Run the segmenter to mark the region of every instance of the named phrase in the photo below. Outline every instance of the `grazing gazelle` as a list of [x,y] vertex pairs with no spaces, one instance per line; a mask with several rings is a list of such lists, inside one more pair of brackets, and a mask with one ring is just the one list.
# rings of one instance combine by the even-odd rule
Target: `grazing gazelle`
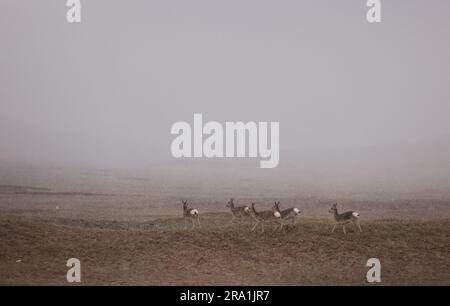
[[329,211],[329,212],[334,214],[335,223],[333,227],[331,232],[333,233],[337,225],[338,224],[342,224],[344,234],[346,234],[346,232],[345,228],[346,224],[351,223],[359,228],[359,231],[362,232],[361,225],[360,227],[359,220],[359,213],[355,211],[350,211],[342,213],[339,214],[337,208],[337,203],[336,203],[334,204],[333,204]]
[[300,213],[299,209],[294,207],[282,210],[280,208],[280,201],[275,201],[273,208],[274,210],[279,212],[281,217],[280,224],[278,228],[275,228],[275,230],[280,229],[280,230],[284,227],[284,222],[287,221],[292,220],[292,225],[295,225],[297,217]]
[[234,222],[235,221],[241,222],[243,218],[250,216],[250,208],[247,206],[235,206],[234,204],[234,200],[232,197],[228,203],[227,203],[226,207],[230,208],[232,214],[232,218],[229,223],[230,224]]
[[280,213],[273,208],[270,210],[258,212],[255,209],[255,203],[252,203],[251,209],[251,213],[252,217],[256,220],[255,224],[251,230],[252,231],[254,231],[257,226],[257,225],[261,224],[261,231],[263,234],[264,230],[264,223],[267,222],[277,222],[279,221],[281,217]]
[[192,224],[192,230],[195,226],[195,224],[197,221],[198,227],[201,227],[199,219],[199,213],[198,209],[188,207],[187,200],[182,200],[183,206],[184,230],[185,229],[187,228],[187,221],[188,219],[191,220]]

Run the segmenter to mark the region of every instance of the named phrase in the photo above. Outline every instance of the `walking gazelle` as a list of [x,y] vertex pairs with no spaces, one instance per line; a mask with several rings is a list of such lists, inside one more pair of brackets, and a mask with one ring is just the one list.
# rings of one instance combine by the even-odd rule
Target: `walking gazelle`
[[267,222],[279,222],[279,221],[281,217],[280,213],[273,208],[270,210],[258,212],[255,209],[255,203],[252,203],[251,210],[251,214],[255,221],[256,221],[255,224],[251,230],[252,231],[254,231],[256,227],[260,224],[261,224],[261,232],[264,233],[264,223]]
[[273,208],[276,211],[280,213],[281,220],[280,221],[279,227],[275,228],[275,230],[281,230],[287,221],[291,220],[293,225],[297,224],[296,223],[297,216],[300,214],[300,210],[297,208],[293,207],[282,210],[280,208],[280,201],[275,201]]
[[331,232],[333,233],[335,229],[338,224],[342,224],[344,234],[346,234],[346,232],[345,228],[346,224],[351,223],[359,228],[359,231],[362,232],[361,225],[360,227],[359,220],[359,213],[355,211],[350,211],[342,213],[339,214],[337,208],[337,203],[333,204],[329,211],[329,212],[334,214],[334,217],[335,223],[333,227]]
[[247,206],[235,206],[233,197],[229,201],[226,206],[229,208],[230,208],[232,214],[232,218],[228,224],[230,224],[236,221],[239,223],[246,217],[250,216],[250,208]]
[[200,221],[199,218],[199,213],[198,209],[188,207],[187,200],[182,200],[183,206],[184,230],[185,228],[186,230],[187,226],[188,219],[191,220],[192,224],[191,230],[192,229],[195,227],[195,223],[197,223],[199,228],[201,227]]

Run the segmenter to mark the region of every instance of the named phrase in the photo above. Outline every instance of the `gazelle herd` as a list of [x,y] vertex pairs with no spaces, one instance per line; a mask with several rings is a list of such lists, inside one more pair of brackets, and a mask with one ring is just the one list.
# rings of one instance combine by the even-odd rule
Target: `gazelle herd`
[[[233,198],[227,203],[226,207],[230,209],[232,217],[228,225],[236,222],[240,224],[246,220],[252,220],[255,222],[251,230],[253,232],[259,225],[261,228],[261,232],[264,233],[264,223],[275,223],[274,231],[281,230],[286,225],[290,223],[295,226],[297,219],[301,212],[298,208],[294,207],[281,210],[280,205],[280,201],[276,201],[270,210],[258,211],[255,208],[255,203],[252,203],[251,206],[235,206]],[[333,233],[337,225],[342,225],[344,234],[346,234],[345,226],[348,224],[352,224],[358,228],[361,233],[362,231],[359,221],[360,214],[355,211],[350,211],[338,214],[337,203],[334,203],[328,212],[333,214],[335,223],[331,231]],[[199,210],[195,208],[189,207],[186,200],[182,200],[183,208],[184,228],[187,228],[188,221],[191,221],[192,229],[197,225],[200,229],[201,226],[199,218]]]

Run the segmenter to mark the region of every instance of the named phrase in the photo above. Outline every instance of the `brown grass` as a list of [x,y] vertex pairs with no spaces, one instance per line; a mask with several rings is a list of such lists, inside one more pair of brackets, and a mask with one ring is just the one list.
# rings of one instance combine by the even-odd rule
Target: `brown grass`
[[380,258],[382,266],[382,284],[409,285],[450,285],[450,220],[420,221],[407,221],[391,220],[362,222],[363,234],[358,233],[350,228],[345,237],[340,229],[330,235],[331,221],[301,219],[295,228],[273,233],[269,227],[265,233],[249,233],[250,225],[224,227],[230,217],[222,213],[213,213],[202,216],[203,229],[182,231],[182,219],[163,219],[144,224],[129,224],[128,228],[113,223],[86,227],[85,222],[79,224],[74,220],[44,221],[32,218],[0,217],[0,285],[66,285],[66,260],[74,256],[82,261],[82,285],[134,284],[163,285],[303,285],[318,284],[361,285],[366,284],[367,259],[373,257]]

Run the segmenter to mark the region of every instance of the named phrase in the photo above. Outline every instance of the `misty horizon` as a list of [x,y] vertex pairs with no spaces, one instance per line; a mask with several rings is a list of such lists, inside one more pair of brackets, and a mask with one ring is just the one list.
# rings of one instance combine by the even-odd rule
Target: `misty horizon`
[[[70,167],[134,169],[157,166],[162,170],[192,165],[184,160],[175,160],[170,153],[170,145],[174,137],[169,130],[175,121],[191,122],[194,112],[202,112],[207,121],[280,121],[280,164],[272,171],[251,170],[260,178],[282,173],[297,176],[312,174],[318,178],[335,175],[354,179],[394,176],[399,180],[423,182],[432,179],[442,188],[448,187],[450,178],[450,94],[448,86],[450,80],[449,41],[450,21],[447,16],[450,5],[442,2],[400,1],[383,3],[383,22],[374,26],[364,19],[366,7],[364,2],[309,1],[298,3],[290,1],[275,2],[215,3],[194,0],[186,3],[100,1],[84,3],[82,24],[69,24],[64,21],[66,6],[58,2],[39,3],[19,1],[4,1],[0,15],[0,38],[3,42],[0,52],[0,80],[3,85],[0,94],[0,164],[25,164]],[[234,167],[242,163],[257,168],[257,160],[215,160],[195,162],[197,174],[208,173],[208,168]]]

